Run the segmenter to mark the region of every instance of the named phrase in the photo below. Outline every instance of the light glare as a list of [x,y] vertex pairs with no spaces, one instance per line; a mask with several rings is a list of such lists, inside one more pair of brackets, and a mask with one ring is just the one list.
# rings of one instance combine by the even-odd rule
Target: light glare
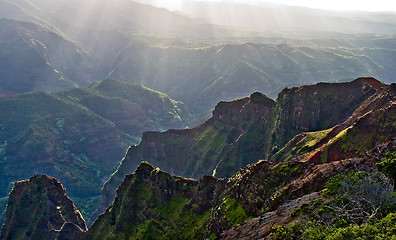
[[[371,1],[353,0],[198,0],[197,2],[236,2],[248,4],[257,5],[265,3],[272,3],[288,5],[293,6],[299,6],[322,9],[327,10],[344,10],[367,11],[392,11],[396,12],[396,1],[384,0]],[[195,0],[143,0],[159,7],[167,8],[171,10],[181,10],[184,3],[192,2]]]

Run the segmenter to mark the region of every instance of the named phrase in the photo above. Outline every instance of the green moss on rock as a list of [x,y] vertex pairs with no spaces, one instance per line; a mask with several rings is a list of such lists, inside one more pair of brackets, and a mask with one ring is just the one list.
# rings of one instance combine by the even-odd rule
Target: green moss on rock
[[[78,237],[82,232],[87,230],[84,220],[79,212],[67,196],[65,190],[58,180],[44,175],[37,175],[26,181],[17,182],[9,196],[5,218],[5,222],[1,234],[1,239],[57,239],[60,234],[67,236],[73,236]],[[70,228],[64,228],[68,223]]]

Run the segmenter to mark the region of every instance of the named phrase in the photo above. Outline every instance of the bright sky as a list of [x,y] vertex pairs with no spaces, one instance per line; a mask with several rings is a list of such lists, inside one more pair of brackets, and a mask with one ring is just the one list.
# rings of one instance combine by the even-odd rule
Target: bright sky
[[[271,2],[281,4],[291,5],[296,6],[304,6],[313,8],[317,8],[331,10],[348,10],[371,11],[392,11],[396,12],[396,0],[377,0],[373,1],[367,0],[225,0],[228,1],[232,1],[244,3],[253,3]],[[162,0],[160,1],[152,0],[162,7],[166,7],[172,10],[178,10],[183,3],[190,0]],[[220,0],[200,0],[203,1],[222,1]]]

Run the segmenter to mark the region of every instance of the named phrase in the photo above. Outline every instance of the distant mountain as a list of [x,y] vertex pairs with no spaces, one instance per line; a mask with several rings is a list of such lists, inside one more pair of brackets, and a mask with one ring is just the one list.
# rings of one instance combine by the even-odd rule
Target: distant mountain
[[[0,26],[0,41],[5,50],[1,55],[0,72],[4,91],[23,92],[40,90],[55,91],[68,89],[73,86],[87,86],[93,81],[112,78],[141,84],[165,93],[174,99],[182,101],[195,116],[197,124],[207,117],[213,106],[219,101],[245,97],[256,91],[262,92],[273,98],[282,88],[321,82],[333,82],[351,80],[361,76],[371,76],[390,84],[395,73],[396,40],[392,35],[350,34],[323,32],[297,30],[292,32],[278,31],[265,32],[241,30],[211,24],[182,14],[127,0],[107,1],[50,1],[46,0],[24,1],[11,1],[1,0],[0,5],[0,17],[19,20],[2,20]],[[314,10],[291,8],[307,15],[317,17],[323,12]],[[392,24],[392,16],[382,18]],[[323,25],[309,18],[308,22]],[[340,16],[335,13],[327,14]]]
[[119,0],[110,2],[101,0],[97,1],[51,1],[43,0],[27,1],[21,0],[16,1],[0,0],[0,44],[4,50],[0,55],[0,75],[1,79],[0,88],[17,93],[42,90],[55,92],[78,86],[86,87],[94,81],[105,79],[107,74],[112,71],[111,64],[116,54],[123,49],[130,39],[140,35],[157,35],[161,37],[175,36],[207,39],[212,38],[215,33],[220,35],[226,31],[218,27],[165,10],[127,0]]
[[373,76],[390,83],[395,72],[392,63],[396,62],[396,56],[394,48],[395,39],[373,39],[361,40],[357,37],[350,40],[349,48],[329,46],[331,45],[342,46],[347,43],[335,39],[325,40],[299,41],[300,46],[295,46],[293,42],[282,44],[228,44],[210,47],[180,47],[174,46],[164,47],[132,43],[116,56],[110,77],[123,80],[137,82],[168,94],[173,98],[183,101],[193,113],[200,114],[207,112],[220,100],[232,100],[238,97],[244,97],[255,91],[259,91],[272,96],[286,86],[293,86],[323,82],[353,79],[357,76]]
[[[126,175],[133,173],[141,161],[147,161],[170,173],[186,177],[198,178],[204,175],[212,175],[220,177],[230,177],[241,168],[262,159],[266,159],[276,162],[289,160],[300,154],[309,152],[313,149],[303,144],[307,141],[317,147],[327,137],[333,137],[351,125],[351,121],[343,127],[339,127],[336,133],[330,133],[333,127],[343,122],[353,115],[356,108],[365,104],[374,95],[382,96],[384,91],[390,91],[389,96],[394,96],[388,85],[384,85],[372,78],[361,78],[351,82],[334,84],[322,83],[314,85],[285,89],[278,95],[276,102],[259,93],[254,93],[250,97],[230,102],[220,102],[213,112],[213,117],[196,128],[184,130],[171,130],[163,133],[155,132],[145,132],[141,144],[130,148],[117,170],[105,184],[103,190],[103,200],[101,212],[114,200],[114,191],[123,180]],[[378,139],[371,139],[364,148],[369,150]],[[315,134],[306,134],[302,140],[299,134],[305,132],[315,132],[322,131]],[[365,109],[356,116],[362,116],[371,110]],[[391,133],[383,139],[391,139]],[[327,156],[323,156],[324,162],[328,162]],[[293,144],[287,145],[290,139]],[[392,101],[386,98],[385,102]],[[292,140],[297,135],[297,140]]]
[[18,93],[43,90],[54,92],[78,86],[87,86],[94,80],[101,76],[95,66],[95,59],[79,45],[39,25],[12,20],[0,19],[0,44],[4,50],[0,54],[0,89],[8,91]]
[[[59,1],[39,0],[29,1],[21,0],[15,1],[1,0],[0,7],[5,10],[0,11],[0,18],[7,18],[36,23],[54,30],[60,31],[77,40],[83,39],[95,31],[118,31],[122,30],[124,33],[140,31],[150,32],[162,34],[176,35],[184,37],[194,37],[205,38],[217,35],[224,31],[222,28],[209,24],[201,20],[194,19],[174,12],[129,0],[116,0],[111,2],[103,0],[90,1],[86,0],[81,1],[73,0],[69,1],[63,0]],[[100,41],[100,39],[91,39],[95,41]],[[215,30],[219,31],[216,33],[212,32]]]
[[240,28],[247,29],[265,31],[294,31],[319,32],[365,33],[390,34],[395,34],[396,18],[396,13],[390,12],[379,12],[341,11],[332,11],[303,7],[290,6],[272,3],[237,3],[229,1],[188,1],[183,4],[181,11],[206,20],[214,24],[235,26]]
[[88,88],[75,88],[68,91],[52,94],[41,92],[24,94],[0,99],[1,116],[0,121],[1,132],[0,137],[0,198],[6,197],[14,182],[36,174],[45,174],[54,176],[62,180],[68,192],[86,217],[98,206],[91,206],[96,204],[103,184],[106,180],[116,169],[128,146],[138,143],[144,131],[151,130],[161,131],[173,128],[184,128],[187,123],[189,116],[181,103],[171,99],[164,94],[146,88],[140,85],[130,84],[109,79],[98,83]]
[[[232,100],[238,97],[245,97],[256,90],[272,96],[286,86],[352,79],[358,76],[373,76],[386,82],[392,82],[391,77],[396,73],[393,64],[396,60],[396,40],[392,37],[348,35],[346,39],[341,36],[331,36],[327,39],[277,39],[282,44],[225,44],[213,46],[206,44],[184,40],[177,41],[172,38],[150,38],[146,35],[129,37],[122,37],[117,34],[113,35],[106,31],[97,33],[92,36],[101,38],[106,32],[109,36],[96,44],[83,46],[36,24],[2,19],[0,23],[0,42],[6,50],[1,54],[0,73],[1,77],[0,88],[11,93],[17,93],[41,90],[57,91],[75,86],[87,86],[93,81],[107,77],[135,83],[139,83],[167,94],[173,98],[183,101],[190,110],[197,118],[206,113],[220,100]],[[106,46],[114,41],[114,45]]]

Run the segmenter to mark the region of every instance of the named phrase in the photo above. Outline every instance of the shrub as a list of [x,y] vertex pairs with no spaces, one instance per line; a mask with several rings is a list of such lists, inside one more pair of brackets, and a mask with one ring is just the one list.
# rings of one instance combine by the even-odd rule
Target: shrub
[[377,166],[380,171],[385,173],[385,174],[393,179],[394,182],[396,179],[396,152],[387,152],[389,153],[385,153],[383,159],[382,157],[381,162],[377,163]]
[[303,205],[293,213],[294,217],[305,216],[285,227],[284,225],[274,227],[271,235],[273,239],[379,239],[391,239],[396,240],[396,218],[395,209],[396,199],[393,190],[393,182],[383,174],[378,172],[371,173],[367,172],[350,172],[352,173],[338,175],[330,179],[326,184],[324,195],[331,199],[320,204]]

